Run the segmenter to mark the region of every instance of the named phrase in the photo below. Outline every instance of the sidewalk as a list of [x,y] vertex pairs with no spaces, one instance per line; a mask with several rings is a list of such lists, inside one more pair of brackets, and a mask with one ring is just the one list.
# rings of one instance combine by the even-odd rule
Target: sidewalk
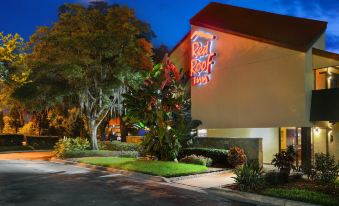
[[221,187],[222,185],[233,184],[235,180],[231,177],[235,177],[235,176],[232,170],[227,170],[225,171],[216,173],[212,173],[195,177],[190,177],[182,179],[171,181],[171,182],[179,184],[191,186],[195,187],[204,188]]
[[51,151],[18,151],[16,152],[8,152],[0,153],[0,160],[16,160],[14,159],[21,160],[48,160],[54,156],[53,152]]

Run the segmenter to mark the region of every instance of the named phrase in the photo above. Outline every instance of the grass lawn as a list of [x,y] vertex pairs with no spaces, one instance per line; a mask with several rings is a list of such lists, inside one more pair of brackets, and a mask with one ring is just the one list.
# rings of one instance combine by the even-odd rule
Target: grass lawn
[[310,203],[323,205],[328,206],[332,206],[339,205],[339,200],[330,195],[314,191],[307,190],[301,189],[297,189],[277,188],[271,188],[263,191],[262,194],[275,197],[282,198],[299,201]]
[[77,160],[80,162],[97,165],[116,168],[148,174],[166,177],[180,176],[190,174],[198,173],[202,172],[207,171],[208,168],[206,166],[189,164],[180,163],[172,162],[158,161],[138,160],[134,158],[114,157],[89,157],[85,158],[81,158]]
[[29,146],[0,146],[0,152],[13,151],[20,151],[33,150],[33,148]]

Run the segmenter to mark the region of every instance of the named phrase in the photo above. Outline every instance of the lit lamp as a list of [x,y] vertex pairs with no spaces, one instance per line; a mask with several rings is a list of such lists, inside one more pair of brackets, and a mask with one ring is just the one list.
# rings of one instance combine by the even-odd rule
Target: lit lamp
[[317,126],[314,130],[314,134],[317,135],[321,134],[320,133],[320,130]]

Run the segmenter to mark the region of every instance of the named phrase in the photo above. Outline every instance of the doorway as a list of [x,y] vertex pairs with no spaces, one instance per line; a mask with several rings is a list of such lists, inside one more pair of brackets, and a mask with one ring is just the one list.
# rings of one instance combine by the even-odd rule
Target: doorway
[[301,143],[302,143],[301,139],[302,137],[301,128],[295,127],[281,127],[280,130],[280,141],[279,150],[282,151],[286,151],[288,147],[292,145],[295,150],[296,154],[296,162],[295,162],[297,167],[301,165],[301,154],[302,150]]

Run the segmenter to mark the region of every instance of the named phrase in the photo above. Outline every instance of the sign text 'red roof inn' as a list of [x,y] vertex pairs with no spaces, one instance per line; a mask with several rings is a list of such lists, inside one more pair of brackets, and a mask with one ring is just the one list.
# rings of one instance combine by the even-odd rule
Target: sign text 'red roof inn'
[[195,31],[191,36],[192,55],[191,64],[190,75],[192,78],[192,84],[195,85],[202,85],[207,83],[210,81],[212,64],[214,64],[213,59],[216,55],[216,53],[212,51],[213,44],[216,38],[214,35],[200,31]]

